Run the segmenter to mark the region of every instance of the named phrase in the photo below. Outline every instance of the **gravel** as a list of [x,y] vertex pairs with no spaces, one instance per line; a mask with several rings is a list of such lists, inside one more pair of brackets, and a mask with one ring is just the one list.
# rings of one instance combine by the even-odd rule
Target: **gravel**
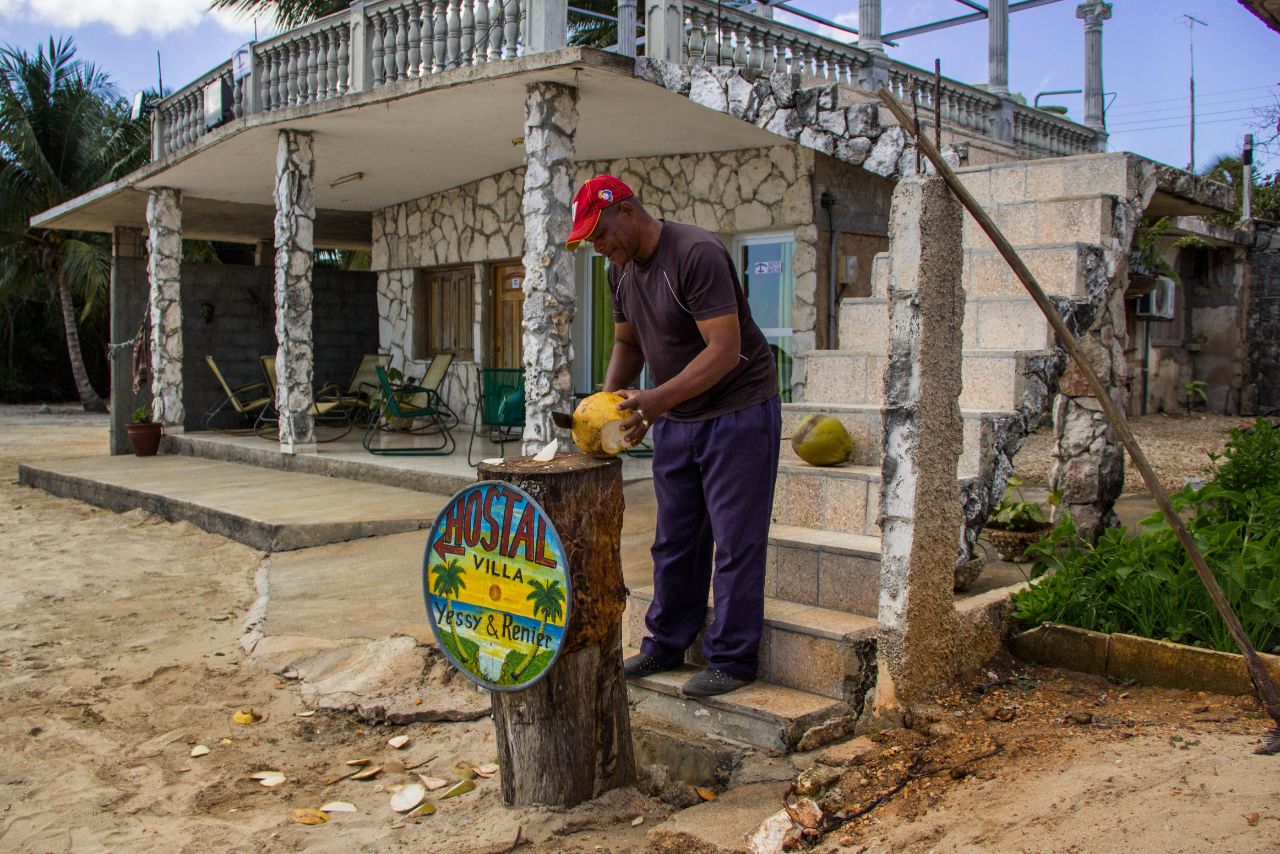
[[[1190,479],[1205,479],[1210,469],[1210,453],[1222,453],[1231,429],[1252,423],[1252,419],[1244,417],[1203,414],[1188,416],[1156,414],[1129,418],[1128,423],[1140,447],[1166,490],[1177,491]],[[1048,425],[1027,438],[1015,461],[1017,475],[1030,485],[1048,486],[1052,461],[1053,439],[1052,428]],[[1126,453],[1124,493],[1148,493],[1147,487]]]

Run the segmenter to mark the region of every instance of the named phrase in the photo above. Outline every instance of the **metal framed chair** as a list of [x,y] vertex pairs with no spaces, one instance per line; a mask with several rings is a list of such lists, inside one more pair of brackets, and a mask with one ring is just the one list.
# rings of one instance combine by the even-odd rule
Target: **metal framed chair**
[[475,437],[479,435],[498,444],[501,450],[506,443],[520,439],[525,420],[525,389],[523,368],[480,368],[480,395],[475,412],[468,449],[468,465],[476,466],[472,459]]
[[[377,455],[402,456],[419,455],[426,456],[451,454],[456,446],[448,419],[453,414],[436,391],[423,385],[395,385],[390,381],[386,369],[380,365],[375,368],[382,396],[373,406],[373,415],[365,432],[362,444],[369,453]],[[373,441],[375,435],[394,421],[421,422],[419,426],[400,431],[412,435],[439,435],[441,440],[426,445],[392,446],[375,445]]]
[[350,381],[345,387],[337,383],[326,383],[317,392],[317,398],[335,399],[351,409],[353,420],[367,424],[367,418],[371,417],[372,405],[380,392],[375,368],[380,365],[385,368],[390,366],[391,354],[378,352],[363,356]]
[[[211,355],[206,355],[205,360],[222,390],[224,397],[206,412],[205,424],[208,429],[229,434],[248,434],[254,432],[254,425],[261,412],[271,404],[272,400],[269,386],[264,382],[249,383],[233,387],[227,381]],[[215,426],[214,421],[223,413],[235,412],[246,426],[240,429],[231,429]]]
[[[316,441],[321,443],[336,441],[346,436],[354,426],[353,417],[353,408],[339,398],[329,397],[321,397],[317,395],[309,410],[318,427],[322,426],[336,428],[340,431],[335,435],[322,439],[317,436]],[[261,436],[264,427],[278,424],[278,415],[275,404],[277,388],[276,381],[276,357],[269,355],[260,356],[260,362],[271,392],[271,402],[260,414],[255,429]]]

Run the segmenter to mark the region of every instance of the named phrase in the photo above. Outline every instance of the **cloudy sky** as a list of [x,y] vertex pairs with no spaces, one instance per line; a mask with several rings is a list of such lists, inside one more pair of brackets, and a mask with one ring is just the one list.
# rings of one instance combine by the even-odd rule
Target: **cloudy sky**
[[[1188,29],[1178,18],[1188,12],[1209,24],[1194,30],[1197,96],[1196,166],[1203,167],[1217,155],[1239,150],[1244,132],[1260,133],[1256,111],[1277,103],[1280,85],[1280,37],[1230,0],[1114,0],[1113,18],[1104,27],[1105,87],[1111,95],[1108,117],[1112,148],[1134,151],[1174,165],[1186,166],[1189,158],[1187,89],[1190,70]],[[80,56],[107,70],[125,96],[156,83],[156,51],[160,51],[165,87],[178,88],[230,57],[235,47],[254,38],[255,21],[207,11],[209,0],[0,0],[0,42],[30,51],[51,36],[72,35],[77,41]],[[1083,77],[1083,33],[1075,14],[1076,0],[1064,0],[1011,15],[1010,87],[1032,100],[1038,91],[1081,88]],[[986,81],[986,23],[980,22],[908,39],[888,52],[897,59],[929,69],[940,57],[945,75],[975,84]],[[885,32],[968,12],[957,0],[884,0]],[[793,5],[856,27],[858,0],[794,0]],[[1083,117],[1079,94],[1041,99],[1070,107],[1072,119]],[[1280,150],[1260,158],[1268,169],[1280,169]],[[270,21],[259,21],[259,36],[270,34]]]

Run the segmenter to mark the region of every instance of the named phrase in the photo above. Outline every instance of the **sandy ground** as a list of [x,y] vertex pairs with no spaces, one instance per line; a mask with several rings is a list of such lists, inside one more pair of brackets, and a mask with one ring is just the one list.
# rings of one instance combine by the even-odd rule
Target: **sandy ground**
[[[330,711],[302,718],[298,686],[249,664],[238,643],[264,554],[181,523],[169,524],[141,512],[115,514],[15,485],[17,462],[105,452],[106,419],[62,412],[38,417],[28,408],[0,407],[0,742],[7,763],[0,784],[0,849],[8,851],[274,851],[589,852],[643,851],[648,834],[672,809],[632,788],[572,810],[507,810],[494,780],[480,780],[474,792],[441,803],[436,816],[405,821],[389,809],[387,787],[406,778],[404,768],[447,778],[458,761],[489,762],[495,758],[490,720],[383,727]],[[832,829],[817,845],[831,851],[1081,851],[1276,850],[1280,826],[1280,760],[1249,755],[1263,724],[1253,704],[1177,692],[1132,689],[1050,671],[956,697],[924,731],[947,750],[935,756],[927,746],[880,743],[875,750],[887,769],[899,747],[924,762],[963,763],[993,743],[1003,747],[962,774],[939,773],[911,782],[862,819]],[[360,809],[316,828],[292,823],[292,809],[348,800]],[[344,761],[368,757],[388,769],[373,782],[324,783],[345,771]],[[267,769],[283,772],[288,782],[269,790],[247,776]],[[267,715],[252,727],[233,724],[231,713],[249,706]],[[847,793],[856,798],[864,771],[845,769]],[[987,718],[986,708],[1017,706],[1012,722]],[[402,732],[413,740],[402,752],[387,747],[386,739]],[[1063,723],[1082,709],[1094,715],[1087,726]],[[787,774],[814,764],[812,755],[793,758]],[[211,748],[205,756],[189,755],[196,744]],[[777,805],[761,804],[761,819]]]

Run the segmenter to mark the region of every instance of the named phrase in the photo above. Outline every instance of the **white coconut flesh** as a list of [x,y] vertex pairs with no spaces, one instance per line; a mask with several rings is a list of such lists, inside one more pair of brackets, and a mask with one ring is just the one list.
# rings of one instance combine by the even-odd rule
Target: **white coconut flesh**
[[616,455],[628,447],[629,443],[626,437],[627,432],[624,428],[622,419],[604,422],[600,429],[600,443],[602,451],[607,454]]

